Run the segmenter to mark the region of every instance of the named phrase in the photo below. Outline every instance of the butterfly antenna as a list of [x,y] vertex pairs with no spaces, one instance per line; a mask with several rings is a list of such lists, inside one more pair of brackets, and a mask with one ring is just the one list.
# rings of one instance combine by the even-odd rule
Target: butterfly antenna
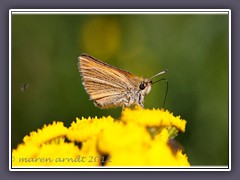
[[166,89],[163,103],[163,108],[164,108],[167,96],[168,90],[168,82],[166,78],[162,78],[162,79],[156,81],[151,84],[154,84],[161,81],[165,81],[166,85]]
[[148,79],[151,79],[162,74],[167,73],[168,69],[166,69],[156,74],[150,78]]

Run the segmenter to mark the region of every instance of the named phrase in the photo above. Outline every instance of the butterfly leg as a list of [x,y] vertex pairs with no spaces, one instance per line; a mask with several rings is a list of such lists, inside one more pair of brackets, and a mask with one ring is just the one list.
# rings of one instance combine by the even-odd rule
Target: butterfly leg
[[144,110],[144,106],[142,102],[139,102],[139,104]]
[[123,99],[122,102],[122,109],[123,111],[125,107],[130,107],[131,104],[130,104],[129,100]]
[[137,105],[142,106],[140,107],[144,108],[144,103],[143,105],[144,97],[142,94],[139,94]]

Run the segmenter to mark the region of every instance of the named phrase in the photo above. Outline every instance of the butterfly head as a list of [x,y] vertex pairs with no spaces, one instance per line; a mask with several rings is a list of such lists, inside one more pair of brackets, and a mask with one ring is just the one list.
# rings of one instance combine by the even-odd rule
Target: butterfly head
[[151,89],[151,85],[159,81],[152,82],[152,80],[153,78],[158,76],[167,72],[167,69],[164,70],[156,74],[150,78],[149,79],[145,79],[142,81],[141,82],[139,85],[139,90],[141,93],[141,94],[145,96],[145,95],[149,93]]
[[151,88],[152,81],[148,79],[146,79],[139,84],[139,89],[142,93],[144,96],[150,92]]

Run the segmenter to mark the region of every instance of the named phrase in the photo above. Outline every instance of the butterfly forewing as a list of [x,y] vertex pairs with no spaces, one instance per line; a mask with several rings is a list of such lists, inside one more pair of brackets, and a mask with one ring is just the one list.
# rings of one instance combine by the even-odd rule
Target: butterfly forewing
[[126,71],[122,70],[110,65],[105,63],[90,56],[83,53],[79,58],[78,66],[82,77],[83,84],[86,90],[90,97],[90,99],[94,101],[95,105],[101,108],[105,108],[119,106],[123,105],[124,98],[126,98],[126,94],[130,90],[137,89],[138,86],[142,79]]

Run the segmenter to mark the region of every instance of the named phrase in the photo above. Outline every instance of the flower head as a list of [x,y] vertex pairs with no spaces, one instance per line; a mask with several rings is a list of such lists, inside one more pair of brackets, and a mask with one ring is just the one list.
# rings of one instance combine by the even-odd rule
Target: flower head
[[[170,140],[177,136],[178,131],[185,132],[186,120],[180,119],[180,115],[176,117],[168,111],[156,109],[142,109],[138,107],[134,109],[125,108],[120,119],[116,120],[109,116],[100,118],[78,118],[73,122],[69,128],[64,127],[62,122],[55,122],[51,125],[45,126],[40,130],[33,132],[28,136],[24,137],[23,143],[13,150],[12,155],[15,157],[14,166],[103,166],[190,166],[187,156],[183,153],[181,149],[174,151],[169,143]],[[18,161],[23,157],[27,161]],[[44,160],[40,161],[41,157]]]

